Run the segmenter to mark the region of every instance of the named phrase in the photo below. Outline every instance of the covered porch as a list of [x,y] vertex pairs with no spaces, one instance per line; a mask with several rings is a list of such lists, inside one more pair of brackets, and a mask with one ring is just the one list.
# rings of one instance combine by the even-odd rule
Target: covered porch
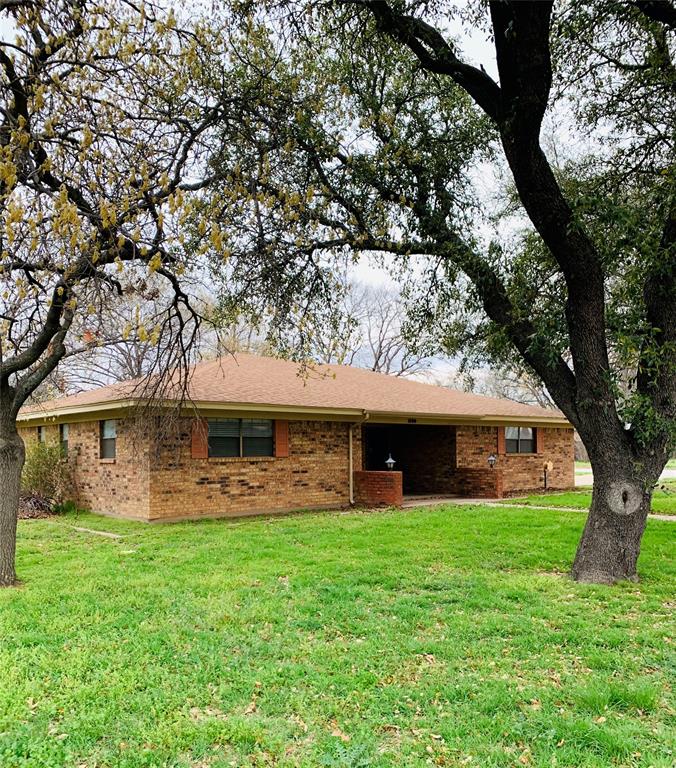
[[399,506],[407,502],[430,500],[453,497],[473,498],[497,498],[503,495],[502,468],[493,468],[488,461],[489,455],[498,453],[498,427],[473,425],[398,423],[368,423],[361,426],[361,470],[355,473],[356,502],[370,505],[389,504]]
[[385,424],[370,424],[362,426],[363,469],[367,471],[385,471],[389,469],[387,462],[390,457],[395,462],[391,469],[402,473],[403,494],[407,496],[444,495],[455,494],[457,482],[456,427],[451,425]]

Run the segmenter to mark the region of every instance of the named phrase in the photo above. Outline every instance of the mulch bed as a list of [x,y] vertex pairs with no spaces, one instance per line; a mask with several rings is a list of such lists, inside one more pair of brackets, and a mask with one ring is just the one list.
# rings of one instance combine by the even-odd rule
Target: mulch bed
[[22,520],[39,519],[48,518],[53,516],[53,513],[37,510],[25,509],[19,508],[17,518]]
[[21,497],[19,502],[18,519],[38,519],[50,517],[54,514],[53,510],[53,506],[51,502],[39,496],[28,495]]

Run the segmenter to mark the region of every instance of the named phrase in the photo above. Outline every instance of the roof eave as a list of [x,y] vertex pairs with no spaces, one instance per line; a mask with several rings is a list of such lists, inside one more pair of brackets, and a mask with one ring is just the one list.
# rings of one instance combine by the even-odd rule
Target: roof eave
[[[533,426],[572,427],[564,417],[558,415],[546,416],[525,414],[519,415],[464,414],[397,411],[371,411],[355,408],[329,408],[318,406],[301,406],[264,403],[240,403],[212,401],[197,401],[182,407],[182,415],[189,415],[197,411],[207,416],[230,412],[257,415],[271,415],[282,414],[288,417],[330,417],[337,420],[361,420],[365,418],[372,422],[391,423],[450,424],[478,424],[488,426],[517,425],[526,423]],[[81,421],[90,416],[124,414],[134,409],[148,405],[147,401],[130,398],[126,399],[29,412],[19,415],[17,421],[24,425],[38,424],[49,421],[54,422],[69,419]],[[170,400],[153,403],[152,408],[174,407],[176,403]]]

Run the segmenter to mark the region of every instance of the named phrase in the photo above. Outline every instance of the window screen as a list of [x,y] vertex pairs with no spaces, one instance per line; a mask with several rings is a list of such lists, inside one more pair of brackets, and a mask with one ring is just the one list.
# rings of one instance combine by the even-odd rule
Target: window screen
[[273,420],[247,419],[214,419],[208,421],[209,432],[208,439],[210,457],[229,457],[274,456],[273,435]]
[[100,422],[100,458],[108,459],[112,459],[116,457],[116,420],[105,420]]
[[507,453],[536,453],[535,429],[528,427],[507,427],[505,431],[505,445]]
[[244,419],[242,422],[242,456],[273,456],[273,429],[271,420],[264,420]]
[[240,434],[241,427],[239,419],[208,420],[208,435],[209,457],[237,457],[241,455]]
[[37,429],[38,442],[41,443],[45,443],[46,441],[46,428],[43,426],[38,426]]
[[60,432],[60,439],[61,451],[64,456],[68,454],[69,432],[69,424],[61,424],[59,428]]

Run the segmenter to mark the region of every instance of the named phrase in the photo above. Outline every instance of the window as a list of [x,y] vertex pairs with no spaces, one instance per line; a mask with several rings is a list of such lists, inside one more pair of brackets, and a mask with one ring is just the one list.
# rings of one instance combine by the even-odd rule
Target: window
[[273,424],[272,420],[250,419],[209,419],[208,424],[209,457],[240,457],[273,456]]
[[116,456],[116,420],[105,420],[100,422],[100,459],[114,459]]
[[37,432],[38,442],[42,444],[46,443],[46,430],[45,426],[38,426],[37,428]]
[[69,428],[69,424],[62,424],[59,426],[61,451],[64,456],[68,456]]
[[528,427],[507,427],[505,431],[505,444],[507,453],[536,453],[536,448],[535,429]]
[[242,456],[273,456],[273,422],[270,420],[264,420],[244,419],[242,422]]
[[209,457],[241,457],[240,442],[241,419],[224,419],[222,420],[208,420],[208,435]]

